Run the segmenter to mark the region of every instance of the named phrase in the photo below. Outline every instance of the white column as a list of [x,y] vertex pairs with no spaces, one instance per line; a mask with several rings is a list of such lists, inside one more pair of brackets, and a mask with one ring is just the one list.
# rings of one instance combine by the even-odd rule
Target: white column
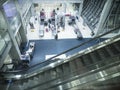
[[102,11],[99,22],[98,21],[98,25],[96,29],[95,30],[95,36],[99,35],[101,31],[102,33],[103,29],[103,25],[109,13],[113,0],[107,0]]
[[83,6],[83,1],[82,1],[79,6],[79,16],[81,16],[81,14]]

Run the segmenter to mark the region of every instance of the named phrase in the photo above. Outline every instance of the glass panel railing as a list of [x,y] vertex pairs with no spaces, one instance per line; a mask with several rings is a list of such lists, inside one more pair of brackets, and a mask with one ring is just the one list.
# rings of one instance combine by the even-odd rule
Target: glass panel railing
[[20,16],[18,15],[16,16],[12,19],[10,24],[11,28],[11,29],[15,35],[15,31],[16,32],[19,30],[21,22],[20,21]]
[[7,45],[10,41],[10,37],[8,33],[6,33],[4,37],[4,39]]
[[[111,30],[112,29],[118,27],[120,22],[120,6],[118,1],[116,0],[114,1],[113,1],[111,9],[108,16],[107,17],[105,22],[103,26],[103,31],[100,33],[103,33],[104,31],[104,33]],[[115,31],[112,33],[110,34],[115,34],[119,33],[119,31]]]
[[10,40],[10,38],[7,32],[5,32],[4,35],[2,34],[3,37],[2,38],[0,34],[0,54],[1,56],[3,51],[4,51]]
[[0,56],[4,50],[6,46],[5,40],[2,38],[1,37],[0,35]]
[[9,24],[10,24],[11,28],[11,29],[13,32],[14,34],[15,32],[18,28],[20,24],[20,17],[16,7],[15,2],[11,1],[9,1],[4,4],[3,5],[3,9],[5,13],[6,19],[7,19]]

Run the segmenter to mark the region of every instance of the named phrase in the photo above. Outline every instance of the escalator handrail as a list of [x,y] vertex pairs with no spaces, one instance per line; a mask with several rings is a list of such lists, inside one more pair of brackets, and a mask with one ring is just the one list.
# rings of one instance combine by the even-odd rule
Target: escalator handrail
[[[82,73],[78,75],[76,76],[78,77],[74,76],[73,77],[73,78],[70,78],[67,80],[62,81],[61,83],[65,81],[66,82],[77,79],[83,77],[96,73],[99,71],[101,71],[105,69],[109,68],[113,66],[115,66],[119,64],[120,64],[120,61],[116,61],[118,62],[111,63],[105,66],[98,68],[95,69],[91,71],[84,73]],[[61,78],[71,76],[72,77],[72,75],[75,75],[73,74],[79,71],[79,69],[75,71],[68,75],[63,75],[62,77],[58,77],[54,79],[50,80],[47,81],[39,84],[32,87],[27,88],[30,89],[35,87],[39,87],[41,85],[54,81]],[[111,58],[115,58],[115,57],[120,55],[120,54],[118,55],[116,55]],[[94,64],[90,65],[89,64],[88,68],[92,66]],[[104,61],[100,61],[99,63],[103,62]],[[95,62],[94,66],[96,64]],[[109,58],[109,57],[108,56],[108,58]],[[107,61],[106,62],[107,64]]]
[[[99,39],[100,37],[104,36],[112,32],[117,30],[120,29],[120,26],[118,26],[117,28],[115,28],[105,33],[98,35],[98,36],[96,36],[93,38],[89,40],[86,41],[74,47],[64,51],[61,53],[60,53],[46,60],[44,62],[41,62],[34,65],[30,67],[22,70],[15,70],[15,71],[11,71],[9,73],[18,73],[18,72],[23,72],[28,70],[46,62],[50,61],[51,59],[54,59],[56,57],[60,56],[60,55],[64,54],[78,48],[94,40]],[[5,73],[5,72],[1,72],[1,73]],[[6,73],[7,73],[7,72]]]
[[[90,72],[94,72],[96,70],[102,68],[103,66],[102,67],[97,67],[97,66],[99,66],[101,63],[107,63],[108,61],[106,61],[106,59],[108,60],[108,59],[112,59],[113,60],[115,57],[119,57],[120,56],[120,54],[117,55],[115,55],[111,57],[108,57],[103,60],[96,62],[89,65],[86,65],[87,68],[93,67],[93,66],[96,66],[96,68],[93,70],[90,71]],[[85,67],[82,67],[76,70],[71,72],[72,75],[74,75],[74,73],[79,72],[80,70],[84,70]],[[68,76],[68,75],[65,74],[65,75],[63,74],[63,76],[61,77]],[[119,62],[120,63],[120,61],[116,61],[116,62],[114,61],[113,62],[118,63]],[[112,63],[109,61],[110,63]],[[96,66],[96,65],[98,65]],[[103,61],[104,61],[104,62]],[[87,73],[87,72],[86,72]],[[81,73],[82,74],[82,73]],[[59,78],[59,77],[58,78]]]

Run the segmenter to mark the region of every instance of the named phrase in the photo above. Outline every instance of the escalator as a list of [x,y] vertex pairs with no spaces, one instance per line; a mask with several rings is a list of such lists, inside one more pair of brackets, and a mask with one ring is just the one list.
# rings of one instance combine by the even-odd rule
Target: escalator
[[[120,34],[116,35],[116,36],[99,43],[96,45],[92,46],[77,53],[68,57],[65,59],[58,59],[43,67],[35,70],[33,69],[34,67],[24,71],[4,72],[0,72],[3,73],[4,77],[7,81],[12,81],[6,84],[8,84],[8,90],[15,90],[13,89],[20,90],[97,90],[95,89],[103,90],[107,90],[106,88],[102,87],[103,85],[100,86],[100,84],[104,82],[104,81],[111,80],[120,76]],[[86,44],[87,42],[85,42],[69,50],[55,56],[56,57],[60,55],[70,51],[81,46]],[[119,30],[120,27],[116,29],[114,29],[104,34],[100,35],[96,37],[95,38],[99,38],[113,31],[118,30]],[[95,39],[94,38],[92,39],[88,41],[89,42]]]

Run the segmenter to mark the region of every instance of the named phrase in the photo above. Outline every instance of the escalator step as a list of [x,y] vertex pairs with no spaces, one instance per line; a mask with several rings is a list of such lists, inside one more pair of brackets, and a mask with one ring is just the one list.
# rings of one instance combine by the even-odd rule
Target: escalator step
[[83,67],[83,63],[81,61],[82,59],[80,57],[76,59],[75,62],[77,66],[78,69],[82,67]]
[[96,51],[92,52],[91,51],[90,55],[94,63],[98,62],[99,60],[100,62],[100,58],[99,53],[98,55]]
[[104,49],[106,48],[102,48],[96,51],[98,52],[98,53],[102,59],[102,60],[108,58],[106,57],[110,57],[110,56],[106,50]]
[[40,73],[39,76],[38,80],[41,84],[44,80],[45,81],[44,72]]
[[73,72],[77,70],[77,66],[75,60],[73,60],[69,62],[70,72]]
[[92,64],[92,61],[89,55],[87,54],[83,56],[82,57],[86,66]]
[[113,45],[109,45],[109,47],[113,54],[115,55],[120,53],[118,49],[117,51],[117,48],[112,44]]
[[55,68],[51,69],[53,70],[50,70],[51,78],[52,79],[57,78],[57,73]]
[[56,67],[57,77],[59,77],[63,76],[63,68],[61,64],[60,66]]
[[109,47],[110,46],[106,46],[105,48],[107,52],[108,52],[110,56],[113,56],[114,54]]
[[100,50],[95,51],[97,52],[99,57],[100,57],[100,60],[106,59],[103,57],[103,55]]
[[36,81],[40,79],[36,77],[35,76],[33,80],[34,80]]
[[48,70],[44,72],[44,80],[47,81],[51,79],[51,75],[50,70]]
[[70,71],[69,63],[66,63],[62,65],[63,67],[63,71],[64,75],[69,75]]
[[35,80],[29,80],[27,83],[27,88],[32,87],[38,84],[39,84],[39,82]]
[[28,82],[24,82],[26,83],[23,83],[22,87],[25,89],[28,88]]
[[117,43],[114,43],[114,47],[120,52],[120,46],[117,45]]
[[82,74],[80,73],[86,72],[87,69],[86,68],[81,61],[83,59],[80,58],[78,58],[74,61],[76,62],[77,70],[77,74]]
[[9,89],[8,89],[8,85],[4,84],[2,85],[1,83],[0,88],[1,90],[24,90],[24,86],[17,84],[11,83],[9,87]]

